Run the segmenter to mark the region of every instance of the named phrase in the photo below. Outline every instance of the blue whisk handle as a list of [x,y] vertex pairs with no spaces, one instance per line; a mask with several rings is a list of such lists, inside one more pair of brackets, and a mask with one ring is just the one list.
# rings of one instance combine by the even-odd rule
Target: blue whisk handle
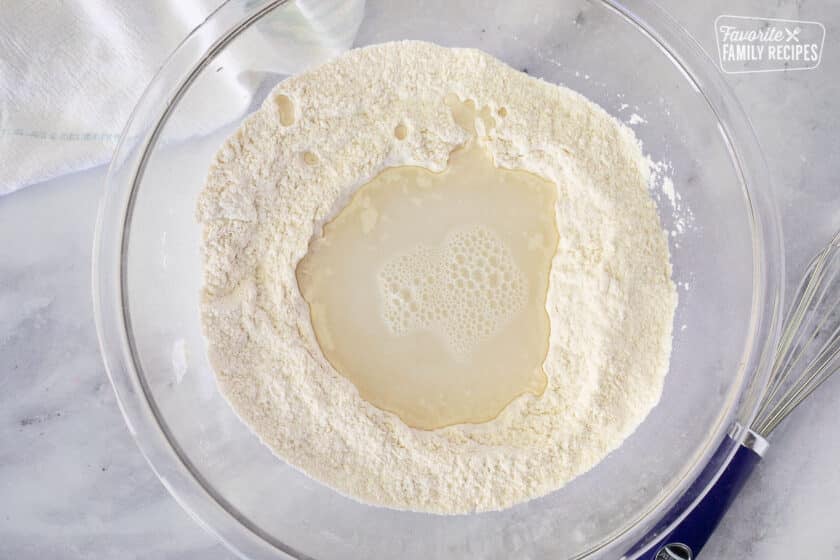
[[[644,553],[638,557],[642,560],[693,560],[706,543],[751,474],[767,446],[766,440],[749,431],[743,443],[738,443],[737,450],[729,463],[713,486],[682,521],[671,531],[655,540],[653,544],[644,545]],[[719,447],[705,469],[684,495],[663,519],[653,533],[661,531],[679,517],[709,484],[729,454],[735,440],[728,436]],[[628,558],[637,552],[639,548],[628,552]]]

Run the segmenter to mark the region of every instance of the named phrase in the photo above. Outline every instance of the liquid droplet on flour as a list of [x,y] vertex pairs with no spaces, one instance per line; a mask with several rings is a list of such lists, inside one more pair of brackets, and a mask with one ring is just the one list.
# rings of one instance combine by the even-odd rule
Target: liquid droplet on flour
[[282,94],[275,97],[275,103],[277,107],[280,122],[282,126],[291,126],[295,121],[295,111],[293,101],[287,96]]

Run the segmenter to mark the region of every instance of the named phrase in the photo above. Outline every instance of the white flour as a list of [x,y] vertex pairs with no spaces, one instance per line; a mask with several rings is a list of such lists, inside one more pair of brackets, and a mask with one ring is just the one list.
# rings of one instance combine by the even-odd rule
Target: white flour
[[[449,514],[500,509],[553,491],[592,467],[622,443],[658,401],[668,367],[676,292],[671,280],[668,247],[647,188],[649,169],[632,131],[577,93],[527,76],[476,50],[451,50],[418,41],[380,45],[354,51],[301,76],[286,80],[220,149],[199,202],[198,217],[204,228],[205,282],[202,305],[203,324],[219,386],[243,420],[282,458],[340,492],[366,502],[398,508]],[[306,304],[298,291],[294,267],[306,252],[309,240],[343,206],[352,192],[387,166],[410,164],[441,171],[451,151],[468,139],[442,100],[450,91],[507,115],[480,141],[501,167],[526,169],[551,180],[558,185],[557,222],[559,245],[552,266],[546,306],[551,320],[550,347],[544,367],[549,382],[543,396],[522,395],[491,422],[426,431],[409,428],[396,417],[363,401],[352,384],[330,367],[316,343]]]

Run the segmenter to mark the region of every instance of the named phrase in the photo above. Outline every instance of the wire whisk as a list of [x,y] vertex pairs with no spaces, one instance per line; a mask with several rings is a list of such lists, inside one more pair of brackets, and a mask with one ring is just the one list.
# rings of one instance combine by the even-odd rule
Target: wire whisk
[[[737,424],[720,446],[705,469],[677,504],[660,522],[657,531],[682,515],[682,520],[669,532],[657,535],[658,539],[646,546],[641,556],[632,556],[646,560],[694,560],[768,448],[767,436],[804,400],[840,368],[840,230],[830,242],[809,264],[797,289],[787,313],[772,366],[767,391],[759,404],[759,412],[748,430]],[[683,514],[686,504],[701,495],[688,514]],[[728,459],[725,468],[718,474],[719,464]],[[729,453],[735,443],[734,455]]]
[[783,329],[772,368],[767,393],[761,402],[759,412],[750,429],[765,438],[806,398],[840,368],[840,230],[828,245],[811,261],[797,289],[783,325]]

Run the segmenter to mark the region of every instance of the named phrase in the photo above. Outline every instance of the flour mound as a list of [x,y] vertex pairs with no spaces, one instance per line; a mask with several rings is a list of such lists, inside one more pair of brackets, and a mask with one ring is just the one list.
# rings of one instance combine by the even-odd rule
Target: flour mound
[[[556,490],[603,459],[637,428],[660,397],[670,357],[672,324],[676,301],[667,243],[647,189],[649,169],[633,132],[577,93],[530,77],[477,50],[449,49],[421,42],[399,42],[351,51],[331,62],[282,83],[219,150],[198,203],[198,219],[203,227],[204,282],[201,314],[218,385],[238,414],[279,457],[341,492],[362,501],[396,508],[450,514],[501,509]],[[490,422],[424,431],[409,428],[395,416],[363,401],[353,384],[334,370],[320,352],[295,276],[295,266],[306,253],[309,241],[359,187],[389,165],[415,165],[441,172],[452,150],[464,144],[469,135],[455,121],[443,98],[452,93],[503,115],[492,128],[483,127],[477,140],[500,167],[526,170],[555,182],[559,193],[555,213],[560,242],[552,262],[546,305],[551,324],[548,355],[543,366],[549,382],[542,395],[523,394]],[[494,321],[478,320],[450,302],[412,308],[395,302],[389,313],[395,329],[411,329],[427,322],[452,320],[458,332],[490,333]],[[422,248],[384,273],[385,284],[411,282],[415,272],[409,260],[437,259],[439,270],[462,270],[447,260],[459,252],[445,248]],[[515,306],[524,287],[491,240],[482,239],[498,262],[470,262],[465,269],[510,276],[512,290],[491,314]],[[457,346],[470,347],[470,338],[455,338]],[[477,240],[453,240],[454,248]]]

